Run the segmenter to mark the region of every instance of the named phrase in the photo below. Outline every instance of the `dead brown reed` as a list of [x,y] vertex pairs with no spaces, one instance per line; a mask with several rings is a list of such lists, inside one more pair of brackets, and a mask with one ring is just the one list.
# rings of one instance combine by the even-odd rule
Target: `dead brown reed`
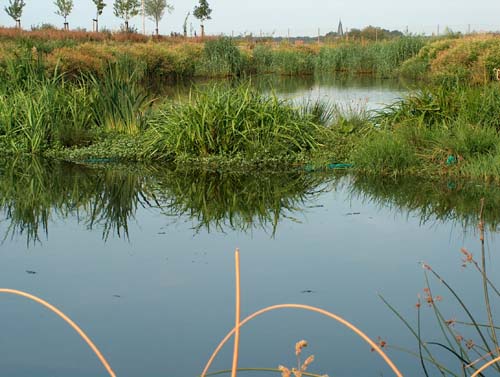
[[235,254],[235,275],[236,280],[235,282],[236,292],[235,327],[234,350],[233,354],[232,375],[232,377],[236,377],[237,373],[238,366],[239,344],[240,331],[241,307],[240,282],[240,256],[239,249],[236,249]]
[[[213,362],[220,351],[233,335],[244,325],[255,318],[268,312],[284,309],[295,309],[304,310],[317,313],[327,317],[333,319],[348,328],[370,345],[372,350],[378,353],[386,363],[398,377],[402,377],[403,375],[392,361],[381,348],[377,343],[372,340],[363,332],[357,327],[341,317],[323,309],[307,305],[297,304],[281,304],[267,307],[255,312],[244,319],[227,334],[219,344],[209,359],[200,377],[206,377],[208,371]],[[238,257],[236,257],[239,266],[239,251],[237,250]],[[237,279],[237,284],[239,285],[239,279]],[[236,291],[240,291],[238,287]],[[300,350],[304,347],[302,346]]]

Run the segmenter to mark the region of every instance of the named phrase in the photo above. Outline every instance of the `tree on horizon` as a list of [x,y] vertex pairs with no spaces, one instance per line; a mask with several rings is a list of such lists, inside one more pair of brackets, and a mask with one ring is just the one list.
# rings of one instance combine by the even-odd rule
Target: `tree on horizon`
[[155,30],[156,36],[159,36],[159,23],[164,16],[165,12],[171,13],[174,9],[173,5],[167,3],[167,0],[145,0],[145,13],[150,19],[154,21],[156,26]]
[[54,3],[58,9],[55,13],[60,16],[64,18],[64,29],[67,30],[69,29],[69,25],[67,21],[67,18],[72,11],[74,5],[73,0],[56,0]]
[[106,6],[106,3],[104,3],[104,0],[92,0],[96,7],[96,16],[95,20],[96,24],[96,28],[95,31],[98,32],[99,30],[99,16],[101,16],[103,12],[103,10]]
[[201,23],[201,31],[202,39],[205,35],[205,32],[204,23],[206,20],[210,20],[211,18],[212,9],[210,8],[208,3],[207,0],[199,0],[199,5],[195,6],[193,14],[195,18],[199,19]]
[[12,18],[13,18],[16,23],[16,27],[21,28],[21,22],[20,20],[22,16],[23,10],[26,4],[24,0],[9,0],[9,5],[4,8],[5,12]]
[[139,0],[115,0],[114,5],[114,14],[115,16],[124,20],[125,27],[125,31],[128,32],[129,30],[129,22],[130,18],[137,16],[139,13],[140,5],[141,5]]

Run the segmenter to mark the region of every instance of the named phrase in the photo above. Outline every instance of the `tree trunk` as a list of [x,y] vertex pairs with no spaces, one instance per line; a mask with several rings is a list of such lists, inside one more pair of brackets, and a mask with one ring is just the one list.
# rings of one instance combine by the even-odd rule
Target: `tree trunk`
[[201,34],[202,40],[205,36],[205,29],[203,24],[201,24]]
[[156,23],[156,37],[159,37],[159,21],[157,18]]
[[125,31],[128,32],[129,30],[129,24],[127,19],[125,22]]
[[96,24],[95,31],[98,32],[99,32],[99,28],[98,23],[99,22],[98,19],[98,13],[96,16],[95,22],[96,20]]

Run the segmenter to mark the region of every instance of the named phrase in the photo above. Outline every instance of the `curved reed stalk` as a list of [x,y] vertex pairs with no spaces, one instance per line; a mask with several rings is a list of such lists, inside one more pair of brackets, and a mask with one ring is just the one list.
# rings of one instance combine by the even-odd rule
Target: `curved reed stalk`
[[[383,359],[398,377],[403,377],[402,373],[401,373],[392,361],[379,346],[358,328],[342,318],[332,313],[322,309],[306,305],[296,304],[282,304],[280,305],[276,305],[264,308],[250,315],[240,322],[239,328],[240,328],[251,320],[265,313],[276,310],[283,309],[299,309],[306,310],[318,313],[335,320],[350,329],[371,346]],[[207,372],[217,355],[226,343],[237,330],[236,328],[233,328],[220,343],[208,361],[200,377],[206,377]]]
[[99,359],[110,376],[111,377],[116,377],[116,375],[112,369],[107,361],[96,346],[77,324],[73,321],[61,311],[49,303],[35,296],[25,292],[17,290],[1,288],[0,293],[4,293],[16,295],[24,297],[29,299],[43,306],[53,312],[61,318],[75,330],[82,339],[83,339],[96,355]]
[[481,373],[492,365],[497,363],[500,362],[500,357],[498,357],[494,359],[485,364],[476,371],[471,377],[476,377],[480,375]]
[[235,311],[236,315],[235,320],[235,332],[234,345],[233,360],[231,376],[236,377],[238,368],[239,342],[240,330],[241,310],[240,279],[240,266],[239,249],[236,249],[235,254],[235,274],[236,280],[235,284],[236,288],[236,309]]

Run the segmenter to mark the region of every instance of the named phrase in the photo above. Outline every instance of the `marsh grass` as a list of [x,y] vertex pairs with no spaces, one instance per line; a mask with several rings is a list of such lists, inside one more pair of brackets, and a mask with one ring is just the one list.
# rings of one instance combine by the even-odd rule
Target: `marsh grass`
[[92,101],[89,105],[97,126],[109,132],[113,132],[126,133],[132,135],[136,134],[145,127],[146,115],[152,103],[144,87],[139,84],[144,71],[138,69],[134,64],[127,59],[109,65],[102,79],[91,75],[86,77],[85,84],[89,85],[94,88]]
[[250,159],[270,157],[284,158],[319,148],[320,144],[322,127],[313,121],[318,115],[304,114],[289,102],[281,99],[274,95],[261,95],[248,84],[244,83],[230,88],[217,85],[207,89],[195,89],[185,101],[165,105],[149,124],[150,130],[148,134],[149,141],[145,147],[145,153],[154,158],[173,158],[184,155],[201,157],[214,156],[234,157],[239,155]]
[[397,70],[404,62],[418,54],[426,42],[422,37],[407,36],[391,40],[364,44],[357,42],[346,42],[333,46],[325,46],[320,51],[316,63],[316,72],[345,72],[357,74],[374,74],[381,77],[392,77],[397,76]]
[[198,66],[198,70],[197,74],[201,75],[212,76],[210,77],[241,76],[245,72],[247,64],[247,58],[236,44],[232,38],[224,37],[207,41],[204,46],[203,57],[202,61]]

